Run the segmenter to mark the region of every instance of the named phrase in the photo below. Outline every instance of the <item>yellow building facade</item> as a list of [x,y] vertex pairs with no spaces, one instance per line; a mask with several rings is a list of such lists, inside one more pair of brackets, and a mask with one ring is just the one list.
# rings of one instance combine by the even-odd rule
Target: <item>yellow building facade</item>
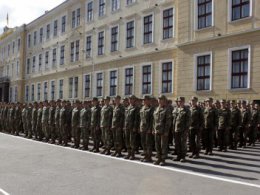
[[[2,77],[10,78],[9,100],[14,101],[22,101],[29,102],[55,99],[82,100],[94,97],[114,96],[118,95],[127,96],[134,94],[139,97],[147,94],[157,96],[164,94],[168,97],[184,96],[188,98],[195,95],[201,100],[208,96],[218,99],[222,98],[231,99],[235,98],[244,99],[259,99],[260,85],[260,69],[258,65],[260,45],[260,28],[259,14],[260,2],[253,0],[244,1],[220,0],[102,0],[68,0],[36,19],[29,24],[18,28],[20,32],[4,33],[0,43]],[[5,52],[11,44],[18,36],[22,38],[22,48],[19,79],[13,80],[10,74],[6,74],[12,64]]]

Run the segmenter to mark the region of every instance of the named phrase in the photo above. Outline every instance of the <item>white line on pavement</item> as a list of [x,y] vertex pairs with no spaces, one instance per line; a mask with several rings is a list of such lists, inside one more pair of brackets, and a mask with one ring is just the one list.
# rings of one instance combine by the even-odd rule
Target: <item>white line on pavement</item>
[[[260,189],[260,185],[255,184],[236,180],[229,179],[208,174],[199,173],[176,168],[168,167],[157,166],[152,164],[145,163],[137,161],[131,161],[120,158],[118,158],[110,156],[103,155],[98,153],[94,153],[87,151],[83,151],[81,150],[68,147],[65,147],[57,145],[50,144],[29,139],[21,137],[14,136],[6,134],[0,133],[0,134],[8,136],[15,138],[24,140],[36,143],[50,146],[75,151],[83,153],[85,153],[101,157],[106,158],[123,161],[125,162],[139,164],[145,166],[147,166],[162,169],[171,171],[181,173],[192,175],[215,180],[227,182],[235,184],[245,185],[246,186],[258,188]],[[9,195],[7,194],[6,194],[4,195]]]
[[8,193],[2,189],[0,187],[0,194],[3,195],[1,194],[5,195],[9,195],[9,193]]

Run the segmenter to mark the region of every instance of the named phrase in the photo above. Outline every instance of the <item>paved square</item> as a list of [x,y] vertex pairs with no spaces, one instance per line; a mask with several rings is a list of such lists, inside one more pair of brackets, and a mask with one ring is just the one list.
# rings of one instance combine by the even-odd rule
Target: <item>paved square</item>
[[153,194],[200,195],[204,194],[243,195],[253,195],[260,194],[260,144],[253,148],[242,149],[225,153],[215,152],[215,156],[207,156],[201,155],[201,159],[193,160],[188,159],[188,163],[182,164],[167,160],[168,165],[165,167],[158,167],[151,164],[144,164],[137,161],[129,161],[78,150],[47,144],[5,134],[0,134],[0,188],[4,190],[0,194],[5,191],[9,194],[14,195],[60,195],[103,194]]

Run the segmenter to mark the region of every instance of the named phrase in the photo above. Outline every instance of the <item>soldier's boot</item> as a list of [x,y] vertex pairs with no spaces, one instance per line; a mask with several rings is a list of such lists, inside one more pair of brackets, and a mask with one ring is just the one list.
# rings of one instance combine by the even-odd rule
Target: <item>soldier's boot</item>
[[181,159],[180,155],[179,157],[178,155],[177,157],[172,160],[175,161],[180,161]]
[[123,159],[130,159],[131,155],[131,152],[129,150],[128,153],[126,157]]
[[118,153],[116,149],[111,155],[111,156],[115,157]]
[[106,154],[107,150],[105,147],[104,149],[101,153],[100,151],[100,154]]
[[199,153],[196,153],[193,157],[193,159],[198,159],[199,157]]
[[161,166],[165,166],[166,164],[165,160],[163,159],[162,159],[159,165]]
[[122,152],[121,154],[121,150],[120,148],[117,152],[116,157],[123,157]]
[[161,162],[162,161],[161,158],[159,158],[152,164],[157,165],[159,165]]
[[131,160],[135,160],[135,151],[133,151],[132,150],[131,155],[129,159]]
[[108,148],[105,154],[106,155],[111,155],[110,148]]

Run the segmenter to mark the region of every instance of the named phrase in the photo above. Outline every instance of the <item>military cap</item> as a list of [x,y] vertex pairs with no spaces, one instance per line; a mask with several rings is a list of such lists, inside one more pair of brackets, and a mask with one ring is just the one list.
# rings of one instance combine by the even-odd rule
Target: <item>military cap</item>
[[158,99],[167,100],[167,97],[164,95],[160,95],[158,98]]
[[251,105],[256,103],[255,102],[253,99],[251,102],[250,100],[250,103]]
[[128,98],[131,99],[136,99],[138,98],[134,95],[132,95]]
[[58,98],[57,102],[61,102],[60,98],[59,100]]
[[103,99],[106,100],[110,100],[110,96],[107,96]]
[[232,100],[230,101],[232,104],[236,104],[238,102],[236,100]]
[[242,100],[237,100],[236,102],[237,104],[241,104],[242,102]]
[[150,100],[152,98],[148,95],[144,95],[142,99],[143,100]]
[[210,98],[206,98],[205,101],[206,102],[213,102],[213,98],[209,97]]
[[75,100],[75,103],[80,103],[80,101],[79,100]]
[[241,103],[243,104],[247,104],[247,101],[246,100],[242,100]]
[[194,96],[192,96],[191,101],[198,101],[198,98]]
[[178,96],[177,99],[176,97],[174,101],[176,102],[180,101],[179,100]]
[[185,101],[185,97],[178,97],[179,101]]
[[93,97],[92,101],[98,101],[98,98],[97,97]]
[[121,96],[118,95],[114,98],[117,99],[121,99]]

